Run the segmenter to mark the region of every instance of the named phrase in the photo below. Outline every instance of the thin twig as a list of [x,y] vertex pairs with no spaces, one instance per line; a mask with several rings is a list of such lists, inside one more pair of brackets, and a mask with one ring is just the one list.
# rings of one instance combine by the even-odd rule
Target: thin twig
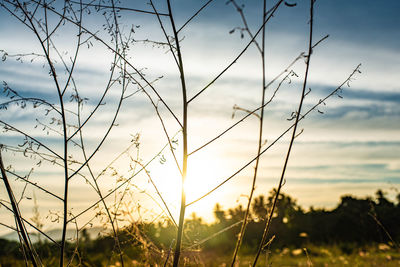
[[[22,217],[21,217],[23,221],[33,228],[48,239],[56,245],[59,246],[61,245],[44,232],[31,223],[27,220]],[[7,225],[0,222],[0,225],[4,226],[14,231],[18,232],[18,234],[20,234],[19,230],[13,227]],[[10,211],[13,212],[12,209],[11,209],[5,205],[1,202],[0,201],[0,205],[1,205]]]
[[149,172],[139,161],[134,161],[138,164],[144,169],[146,175],[156,191],[157,194],[160,198],[166,209],[171,220],[176,227],[178,227],[178,226],[168,206],[158,189],[158,188],[154,182],[154,181],[151,176]]
[[[86,6],[97,7],[95,8],[113,9],[117,9],[123,11],[130,11],[147,14],[156,15],[156,13],[151,11],[142,10],[138,9],[124,7],[118,6],[110,6],[98,4],[82,3],[82,5]],[[80,2],[79,2],[71,0],[69,2],[76,4],[80,4]],[[162,13],[158,13],[158,15],[163,16],[168,16],[168,14]]]
[[9,183],[3,163],[1,152],[1,146],[0,148],[0,168],[3,182],[7,191],[14,215],[15,218],[17,222],[17,226],[22,237],[24,244],[25,247],[28,251],[30,259],[34,267],[38,266],[37,261],[34,255],[34,248],[33,248],[29,239],[29,236],[26,229],[22,219],[22,216],[19,209],[18,205],[14,196],[13,191]]
[[174,50],[169,38],[169,36],[167,34],[161,19],[158,12],[155,7],[152,0],[150,0],[150,3],[154,11],[157,15],[157,17],[158,21],[169,47],[169,49],[174,59],[176,64],[178,67],[179,69],[179,65],[178,60],[174,52]]
[[271,13],[258,30],[254,35],[253,37],[248,43],[245,47],[226,68],[223,70],[210,82],[202,89],[191,98],[188,100],[188,104],[189,103],[199,96],[201,94],[207,89],[217,80],[229,69],[234,65],[237,61],[247,50],[253,42],[255,39],[265,26],[268,21],[272,18],[275,12],[281,4],[282,4],[283,0],[281,0],[271,9]]
[[208,237],[201,240],[190,246],[185,248],[185,252],[187,250],[190,250],[203,244],[221,234],[233,228],[238,225],[240,225],[243,221],[243,219],[239,221],[232,224],[217,232]]
[[[287,78],[291,73],[290,71],[281,81],[276,88],[270,99],[261,106],[251,111],[247,110],[246,109],[247,115],[242,118],[241,119],[230,126],[218,135],[205,143],[188,154],[189,156],[193,154],[207,146],[221,137],[228,132],[233,128],[242,122],[249,117],[254,114],[259,110],[265,107],[270,104],[275,97],[282,84]],[[295,62],[302,58],[304,53],[301,53],[288,67],[273,79],[270,83],[265,86],[266,89],[274,82],[283,74],[288,71],[289,68],[294,65]]]
[[[110,196],[123,186],[128,183],[135,177],[139,174],[145,169],[142,168],[139,170],[130,177],[128,178],[123,182],[115,188],[107,193],[108,194],[104,195],[104,199],[108,198]],[[75,220],[77,218],[81,216],[94,207],[102,201],[100,200],[98,200],[78,214],[72,217],[71,217],[69,221]],[[145,164],[142,165],[145,167],[146,167],[156,159],[169,145],[168,143],[164,145],[160,151],[156,154]],[[177,134],[181,132],[179,131],[173,138],[176,137]]]
[[[164,100],[158,92],[145,77],[138,68],[137,68],[127,59],[118,51],[117,51],[94,33],[85,27],[84,27],[78,23],[72,20],[65,16],[65,20],[79,27],[79,26],[83,28],[82,29],[86,33],[90,35],[105,46],[108,49],[119,57],[126,62],[126,64],[134,70],[139,76],[151,89],[157,96],[159,99],[171,114],[180,126],[182,127],[182,124],[175,114],[169,106]],[[59,16],[63,16],[60,13],[53,9],[48,10]],[[37,3],[41,3],[36,0],[32,0],[32,2]],[[44,6],[43,6],[45,8],[49,8]]]
[[300,100],[294,125],[290,142],[283,167],[277,190],[274,198],[272,207],[269,213],[266,225],[255,257],[252,266],[255,267],[257,263],[258,259],[263,247],[270,229],[271,223],[273,216],[277,203],[281,188],[282,188],[286,170],[289,159],[296,135],[296,132],[302,108],[306,90],[310,65],[310,61],[312,52],[313,23],[314,15],[314,0],[310,0],[310,19],[309,26],[310,24],[309,32],[308,55],[307,53],[306,67]]
[[[273,141],[266,148],[260,152],[260,154],[256,156],[244,165],[234,173],[219,184],[211,190],[206,193],[200,197],[187,204],[187,206],[189,206],[195,203],[214,192],[215,191],[220,187],[233,178],[252,163],[259,157],[267,151],[273,146],[284,136],[294,127],[294,124],[293,124],[284,131]],[[341,90],[344,85],[351,81],[351,79],[355,74],[359,72],[359,68],[362,64],[359,64],[342,84],[325,97],[319,101],[307,111],[307,112],[300,116],[299,121],[299,122],[304,119],[307,115],[313,111],[320,105],[329,98],[334,95],[338,93],[337,92]]]
[[[247,226],[247,222],[250,211],[250,208],[255,188],[257,177],[260,158],[261,157],[257,157],[255,164],[253,177],[249,196],[247,205],[240,232],[238,236],[236,244],[231,263],[231,267],[234,267],[237,255],[244,237],[245,231]],[[262,71],[261,102],[261,106],[264,107],[265,102],[266,74],[265,49],[265,35],[266,27],[263,27],[262,32],[262,43],[260,48],[257,42],[255,43],[259,50],[261,54]],[[261,152],[263,140],[263,131],[264,113],[264,109],[265,108],[261,108],[259,119],[259,132],[258,137],[257,156]],[[266,0],[263,0],[263,8],[262,12],[263,14],[262,19],[264,23],[266,16],[265,12],[266,8]],[[251,37],[251,33],[247,26],[246,20],[242,10],[240,13]],[[235,1],[232,2],[236,5]]]
[[[262,54],[264,53],[262,47],[261,48],[257,41],[254,37],[248,25],[247,20],[245,16],[242,8],[237,4],[235,0],[231,0],[227,3],[232,3],[241,17],[244,27],[243,29],[247,32],[250,38],[254,40],[254,43],[257,48],[261,55]],[[265,10],[264,8],[262,17],[264,22],[266,15],[266,14]],[[264,33],[265,28],[265,26],[263,31]]]
[[16,179],[20,179],[27,183],[28,183],[33,186],[50,195],[58,199],[59,200],[63,201],[63,199],[57,195],[49,191],[33,182],[30,181],[24,177],[21,176],[15,173],[8,170],[6,170],[6,172],[18,178]]
[[43,147],[54,155],[58,158],[62,160],[64,158],[60,156],[60,155],[44,144],[35,138],[28,134],[24,132],[9,124],[2,120],[0,120],[0,123],[4,124],[7,128],[8,126],[9,130],[11,130],[17,132],[21,134],[27,138],[38,144],[39,146]]
[[178,35],[180,31],[193,19],[206,7],[214,0],[209,0],[209,1],[205,3],[202,7],[189,18],[177,31],[177,33]]

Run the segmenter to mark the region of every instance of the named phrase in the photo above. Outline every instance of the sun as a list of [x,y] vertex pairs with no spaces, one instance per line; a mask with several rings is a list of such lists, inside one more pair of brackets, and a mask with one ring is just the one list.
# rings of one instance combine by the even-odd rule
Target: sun
[[[186,203],[189,203],[199,198],[214,188],[223,177],[223,168],[221,163],[214,157],[207,155],[200,156],[196,155],[188,158],[188,172],[183,186],[185,191],[186,199]],[[179,211],[181,198],[182,178],[174,161],[168,158],[166,163],[163,164],[156,169],[151,171],[152,176],[157,188],[174,215],[178,215]],[[209,209],[209,205],[213,205],[212,201],[216,201],[211,196],[196,203],[194,211],[199,214],[204,209]]]
[[216,162],[212,160],[202,158],[204,159],[193,159],[188,161],[188,171],[184,186],[185,191],[188,201],[191,201],[200,197],[212,189],[216,183],[216,181],[220,179],[221,173],[220,168]]

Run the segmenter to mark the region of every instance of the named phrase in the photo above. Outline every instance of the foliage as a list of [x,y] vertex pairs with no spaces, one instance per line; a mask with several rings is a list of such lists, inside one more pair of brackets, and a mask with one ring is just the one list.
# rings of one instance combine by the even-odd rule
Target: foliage
[[[387,199],[381,190],[377,190],[377,198],[373,199],[369,197],[360,199],[349,196],[343,196],[337,207],[331,210],[317,209],[303,210],[292,197],[282,194],[278,202],[271,226],[272,232],[276,235],[266,253],[271,250],[277,252],[270,260],[274,262],[282,262],[284,257],[288,263],[298,260],[306,260],[309,256],[315,263],[329,262],[338,266],[344,262],[363,262],[372,257],[368,252],[379,258],[373,259],[379,261],[389,258],[380,255],[390,250],[399,258],[399,253],[395,252],[400,238],[400,227],[395,219],[400,217],[400,203],[394,203]],[[220,255],[225,260],[234,247],[234,241],[240,229],[240,223],[244,211],[240,205],[224,211],[218,203],[214,209],[215,221],[209,225],[194,214],[185,222],[184,235],[184,242],[197,244],[183,250],[183,256],[194,262],[200,259],[204,261],[207,255]],[[162,257],[153,249],[153,245],[161,246],[166,254],[171,248],[171,240],[175,233],[175,226],[170,223],[157,223],[133,224],[125,228],[118,235],[124,251],[124,258],[129,262],[135,261],[137,266],[149,264],[162,263]],[[118,258],[114,254],[115,241],[112,235],[101,236],[93,240],[84,230],[79,241],[79,254],[76,258],[76,264],[80,263],[84,266],[102,266],[117,262]],[[255,198],[252,204],[251,219],[245,236],[243,240],[243,248],[239,259],[242,263],[257,249],[258,239],[263,230],[264,225],[259,216],[265,214],[271,207],[275,189],[266,197],[262,195]],[[0,239],[0,255],[2,262],[22,260],[18,242]],[[35,245],[42,258],[49,262],[56,261],[57,247],[46,242],[39,242]],[[304,250],[298,248],[307,248],[307,254]],[[214,233],[220,233],[211,238]],[[73,248],[72,243],[69,250]]]

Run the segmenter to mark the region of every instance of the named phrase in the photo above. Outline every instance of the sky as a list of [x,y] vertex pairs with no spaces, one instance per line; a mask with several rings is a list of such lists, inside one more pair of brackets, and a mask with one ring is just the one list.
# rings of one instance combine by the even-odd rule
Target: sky
[[[389,198],[394,199],[400,188],[400,88],[397,77],[400,70],[400,34],[399,1],[347,0],[318,0],[315,4],[313,43],[330,34],[313,50],[307,87],[312,90],[305,100],[303,110],[307,110],[345,81],[359,63],[360,71],[340,93],[341,99],[336,94],[298,124],[301,135],[296,138],[286,174],[283,192],[293,196],[302,207],[334,208],[342,195],[371,196],[380,188],[387,192]],[[162,217],[159,206],[163,206],[152,183],[156,185],[177,221],[179,211],[180,179],[158,116],[148,98],[134,83],[126,88],[126,95],[133,94],[123,101],[114,127],[90,164],[95,177],[114,159],[113,167],[97,180],[103,194],[121,184],[145,163],[151,161],[146,170],[131,179],[125,191],[120,190],[106,199],[110,205],[123,196],[119,209],[133,216],[131,220],[140,218],[149,221]],[[242,20],[231,2],[215,0],[179,32],[181,42],[188,96],[192,97],[219,74],[250,41],[247,31],[241,36]],[[244,111],[233,109],[234,105],[248,111],[259,107],[261,102],[261,58],[253,43],[243,56],[211,86],[189,104],[188,134],[189,152],[194,150],[246,115]],[[37,97],[59,106],[59,100],[38,40],[30,30],[2,7],[0,11],[0,49],[4,60],[0,62],[0,80],[25,97]],[[131,32],[133,40],[126,57],[136,70],[128,69],[133,76],[139,69],[156,89],[178,118],[182,119],[182,96],[178,70],[171,54],[165,45],[159,45],[165,40],[155,15],[121,10],[119,21],[125,37]],[[187,202],[193,201],[226,179],[256,156],[259,121],[255,116],[251,116],[213,143],[189,157],[189,178],[187,184]],[[297,6],[281,5],[266,26],[266,75],[269,82],[289,65],[308,46],[309,6],[308,1],[286,1]],[[80,49],[74,72],[74,81],[82,98],[86,98],[81,113],[81,118],[86,118],[95,107],[108,83],[113,55],[103,43],[91,37]],[[264,137],[267,146],[280,136],[293,122],[288,120],[299,103],[306,62],[302,58],[290,69],[297,73],[284,81],[272,101],[265,109]],[[59,154],[64,153],[55,111],[47,114],[44,106],[34,109],[31,104],[22,110],[20,106],[10,105],[0,111],[0,120],[35,137]],[[254,163],[250,165],[216,191],[188,208],[187,216],[194,212],[208,221],[213,221],[212,212],[217,201],[225,209],[246,203],[250,191]],[[33,168],[29,180],[62,197],[64,181],[62,168],[51,163],[7,149],[2,151],[4,164],[23,177]],[[31,219],[35,204],[48,228],[57,227],[63,203],[48,194],[13,177],[12,184],[23,214]],[[114,81],[100,108],[82,130],[88,155],[95,150],[110,125],[121,94],[121,85]],[[266,194],[277,186],[289,141],[289,135],[285,135],[261,156],[255,195]],[[51,51],[61,84],[65,83],[67,74],[58,55],[58,51],[70,67],[77,40],[77,26],[65,22],[51,38],[57,49]],[[96,203],[98,196],[90,185],[94,183],[87,168],[70,180],[70,212],[75,215]],[[153,92],[147,90],[156,104],[175,149],[178,161],[182,158],[182,139],[179,125]],[[178,29],[207,1],[197,0],[171,2]],[[83,15],[83,25],[113,47],[113,41],[104,29],[105,17],[93,9]],[[239,1],[253,35],[260,28],[262,1]],[[24,138],[20,133],[2,130],[0,142],[9,147],[24,147]],[[81,227],[87,223],[102,224],[102,216],[94,217],[102,209],[100,205],[79,217],[77,223]],[[6,232],[12,214],[3,207],[0,211],[0,232]],[[151,10],[147,0],[137,4],[122,0],[119,6]],[[83,161],[82,150],[71,141],[69,148],[72,159]],[[64,96],[66,107],[76,112],[76,103],[70,101],[74,86],[69,86]],[[266,90],[266,99],[271,98],[283,75]],[[158,12],[167,12],[164,1],[154,1]],[[77,117],[71,112],[66,117],[71,126],[77,124]],[[50,29],[56,25],[57,15],[48,14]],[[0,200],[7,206],[7,197],[3,185],[0,190]],[[162,17],[167,33],[171,34],[170,22]],[[0,96],[1,103],[8,101],[4,91]],[[14,55],[36,53],[22,57],[23,63]],[[62,1],[56,1],[55,8],[61,10]],[[82,33],[82,41],[91,35]],[[72,141],[80,142],[78,134]],[[269,8],[276,2],[267,1]],[[75,130],[70,126],[69,135]]]

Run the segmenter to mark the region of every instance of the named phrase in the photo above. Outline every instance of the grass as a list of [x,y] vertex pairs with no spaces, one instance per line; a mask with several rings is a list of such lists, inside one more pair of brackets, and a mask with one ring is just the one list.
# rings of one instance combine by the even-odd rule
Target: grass
[[[390,267],[400,266],[400,250],[390,248],[386,245],[376,245],[363,248],[354,248],[351,253],[343,253],[341,246],[322,246],[310,245],[305,248],[285,248],[280,250],[278,249],[268,253],[263,253],[259,258],[257,266],[277,266],[281,267],[286,266],[302,266],[325,267],[359,266],[365,267],[369,266]],[[229,266],[231,260],[230,255],[225,256],[217,255],[206,255],[199,253],[196,257],[198,262],[190,261],[192,263],[181,266],[196,266],[219,267]],[[254,256],[241,255],[235,266],[251,266]]]
[[[257,266],[261,267],[268,266],[277,266],[281,267],[288,266],[338,267],[345,266],[355,266],[366,267],[370,266],[389,267],[395,267],[400,266],[400,250],[392,248],[385,244],[377,244],[362,248],[353,247],[353,250],[349,253],[343,253],[343,246],[336,245],[334,246],[323,246],[309,245],[305,248],[286,248],[273,250],[272,253],[263,253],[260,257]],[[231,255],[217,255],[210,253],[192,252],[190,253],[183,253],[182,257],[181,266],[188,266],[220,267],[229,266],[231,259]],[[7,266],[26,266],[23,260],[10,259],[5,254],[0,259],[0,267]],[[163,266],[162,262],[154,263],[149,259],[148,263],[141,263],[133,259],[128,259],[125,254],[125,266],[130,266],[134,267],[143,266]],[[254,256],[240,255],[235,266],[242,267],[251,265]],[[81,266],[122,266],[119,262],[92,261],[92,264],[85,263]],[[49,259],[45,261],[46,266],[57,266],[58,261]],[[71,266],[79,266],[77,263]],[[344,249],[348,252],[350,250]]]
[[[391,249],[387,246],[381,248],[385,249],[379,249],[379,246],[373,246],[366,248],[361,248],[355,249],[350,253],[344,253],[339,246],[320,246],[311,245],[306,248],[301,248],[291,249],[285,248],[279,251],[276,251],[269,256],[268,263],[273,266],[339,266],[400,266],[400,251],[398,250]],[[265,263],[267,257],[265,255],[258,266],[268,266]],[[247,266],[247,262],[243,261],[242,266]]]

